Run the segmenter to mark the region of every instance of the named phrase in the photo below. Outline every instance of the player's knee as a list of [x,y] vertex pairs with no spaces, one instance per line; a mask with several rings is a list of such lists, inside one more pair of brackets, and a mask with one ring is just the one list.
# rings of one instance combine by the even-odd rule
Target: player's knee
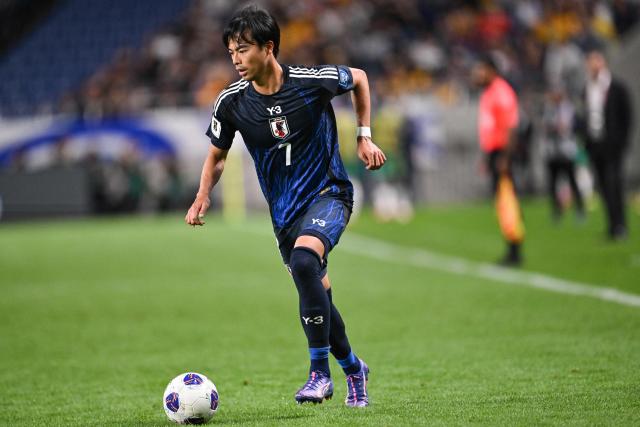
[[316,252],[309,248],[301,246],[292,249],[289,266],[290,264],[291,273],[294,278],[308,278],[315,277],[319,278],[320,273],[322,269],[322,265],[320,257]]

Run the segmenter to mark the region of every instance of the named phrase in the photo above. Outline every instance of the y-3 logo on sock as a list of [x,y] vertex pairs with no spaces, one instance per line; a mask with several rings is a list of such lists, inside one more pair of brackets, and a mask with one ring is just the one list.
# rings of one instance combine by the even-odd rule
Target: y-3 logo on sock
[[305,325],[312,324],[318,325],[323,324],[323,316],[307,317],[302,316],[302,319],[305,323]]

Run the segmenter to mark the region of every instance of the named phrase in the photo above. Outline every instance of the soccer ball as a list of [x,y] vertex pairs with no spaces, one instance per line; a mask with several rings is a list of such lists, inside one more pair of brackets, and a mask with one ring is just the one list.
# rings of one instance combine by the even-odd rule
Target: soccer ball
[[184,373],[174,378],[168,385],[165,390],[163,397],[163,407],[169,419],[179,424],[204,424],[208,422],[217,411],[219,400],[218,392],[213,382],[203,375],[198,373]]

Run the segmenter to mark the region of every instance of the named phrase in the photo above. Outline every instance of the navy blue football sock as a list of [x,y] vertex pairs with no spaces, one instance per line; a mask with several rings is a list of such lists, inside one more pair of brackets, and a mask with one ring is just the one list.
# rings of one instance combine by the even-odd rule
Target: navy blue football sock
[[322,267],[320,256],[310,248],[302,247],[296,247],[291,251],[290,264],[291,272],[298,291],[301,321],[308,343],[308,348],[329,348],[330,316],[331,312],[329,298],[322,284],[320,274]]
[[331,305],[330,307],[331,311],[330,320],[330,332],[329,339],[331,348],[331,352],[337,360],[345,359],[351,352],[351,348],[346,332],[345,325],[338,310],[332,302],[332,292],[330,288],[326,291]]
[[323,347],[321,348],[309,348],[310,357],[311,361],[310,367],[310,371],[322,371],[330,376],[329,357],[330,347]]
[[346,358],[337,360],[339,364],[343,370],[346,375],[350,375],[358,373],[361,369],[361,365],[360,361],[352,351]]

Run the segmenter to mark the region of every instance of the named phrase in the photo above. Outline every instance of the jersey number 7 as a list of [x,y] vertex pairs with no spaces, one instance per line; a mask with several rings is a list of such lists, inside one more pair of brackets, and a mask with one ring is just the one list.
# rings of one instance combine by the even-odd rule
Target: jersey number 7
[[279,145],[278,144],[278,149],[286,148],[286,157],[285,164],[286,166],[290,166],[291,164],[291,143],[283,143]]

